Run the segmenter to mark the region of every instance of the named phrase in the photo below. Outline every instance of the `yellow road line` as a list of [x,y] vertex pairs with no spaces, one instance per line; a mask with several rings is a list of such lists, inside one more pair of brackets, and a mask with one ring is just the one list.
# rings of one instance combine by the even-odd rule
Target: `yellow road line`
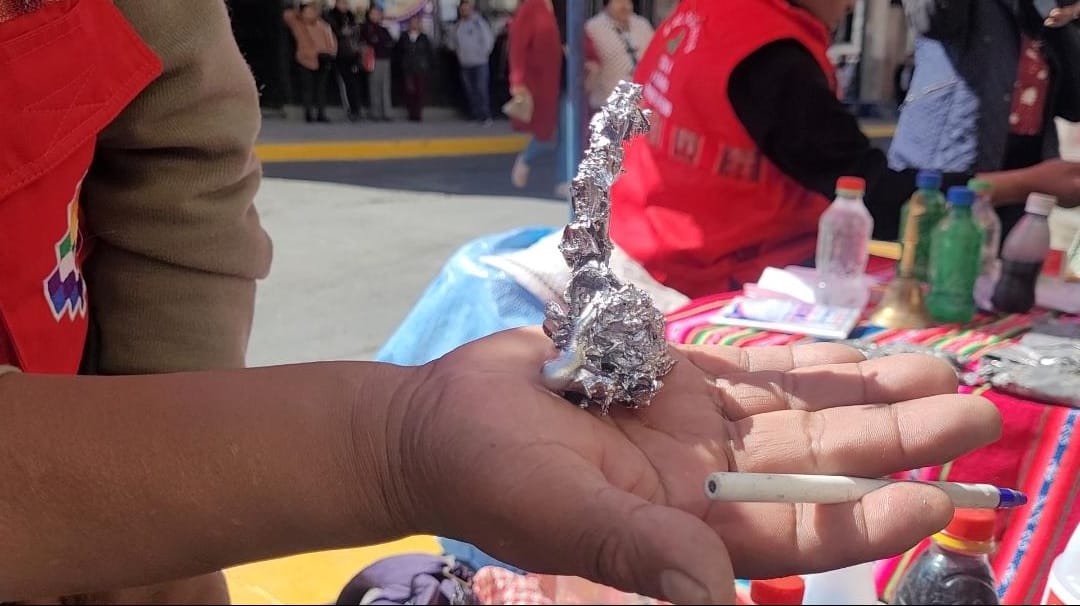
[[260,144],[256,146],[256,153],[263,162],[305,162],[367,160],[505,154],[516,153],[523,150],[529,138],[523,135],[417,139],[287,143]]
[[868,138],[884,138],[894,136],[896,129],[895,125],[887,124],[882,124],[880,125],[864,125],[861,129]]
[[[461,156],[512,154],[523,150],[528,140],[527,135],[502,135],[501,136],[473,137],[424,138],[392,140],[360,140],[268,143],[256,145],[256,154],[265,163],[376,160]],[[895,131],[895,125],[868,125],[863,127],[863,132],[870,138],[891,137]]]

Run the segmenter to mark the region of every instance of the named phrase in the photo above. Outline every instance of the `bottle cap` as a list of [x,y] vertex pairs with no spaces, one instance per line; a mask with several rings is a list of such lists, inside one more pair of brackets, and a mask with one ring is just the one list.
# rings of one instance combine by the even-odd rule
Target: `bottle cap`
[[920,189],[940,189],[941,186],[942,176],[940,172],[935,170],[929,170],[926,169],[918,171],[916,179],[916,186]]
[[994,510],[984,509],[956,509],[952,520],[944,530],[943,533],[959,540],[981,543],[988,543],[994,540],[997,514]]
[[1039,193],[1031,193],[1027,199],[1025,210],[1028,213],[1040,215],[1044,216],[1048,216],[1057,204],[1057,198],[1051,195]]
[[865,180],[859,177],[846,176],[838,179],[836,188],[838,192],[856,192],[860,194],[865,193]]
[[957,206],[970,206],[974,203],[975,193],[970,188],[961,186],[949,187],[947,199],[950,205]]
[[751,601],[755,604],[776,604],[780,605],[795,604],[802,604],[806,587],[803,580],[800,576],[789,576],[785,577],[763,580],[751,580],[750,587],[750,593]]
[[988,191],[994,188],[988,180],[973,178],[967,182],[967,187],[977,193]]

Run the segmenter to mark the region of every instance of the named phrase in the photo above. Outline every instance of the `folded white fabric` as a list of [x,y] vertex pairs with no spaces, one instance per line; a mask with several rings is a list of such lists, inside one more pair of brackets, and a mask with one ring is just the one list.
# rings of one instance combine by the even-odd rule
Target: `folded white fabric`
[[[558,247],[562,238],[562,230],[557,230],[537,241],[530,247],[508,253],[481,257],[480,261],[504,272],[525,289],[542,301],[554,300],[564,304],[563,293],[569,279],[569,269]],[[691,300],[681,293],[659,283],[640,265],[615,245],[608,264],[619,278],[640,288],[650,295],[656,307],[663,313],[669,313],[687,304]]]

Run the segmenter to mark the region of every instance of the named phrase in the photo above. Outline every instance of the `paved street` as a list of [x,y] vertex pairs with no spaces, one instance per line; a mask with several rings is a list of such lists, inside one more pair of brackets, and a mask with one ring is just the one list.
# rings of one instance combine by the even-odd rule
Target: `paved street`
[[324,359],[369,359],[401,321],[429,281],[434,277],[450,254],[462,244],[478,236],[529,225],[557,225],[566,220],[566,206],[554,202],[524,198],[415,192],[267,178],[257,200],[264,224],[274,241],[274,261],[270,277],[259,285],[255,322],[249,350],[249,363],[254,366]]
[[[266,227],[276,243],[272,275],[260,285],[248,363],[261,365],[325,359],[370,359],[394,330],[447,259],[459,246],[479,236],[531,225],[559,225],[567,219],[566,204],[553,198],[553,157],[537,162],[528,188],[517,191],[508,180],[515,153],[453,155],[455,144],[467,150],[489,142],[496,150],[510,149],[521,143],[503,122],[489,129],[461,122],[309,125],[292,121],[267,121],[261,141],[263,152],[297,156],[294,161],[271,161],[264,164],[266,179],[257,201]],[[387,160],[321,160],[320,156],[366,157],[390,142],[403,157]],[[423,157],[439,146],[438,157]]]

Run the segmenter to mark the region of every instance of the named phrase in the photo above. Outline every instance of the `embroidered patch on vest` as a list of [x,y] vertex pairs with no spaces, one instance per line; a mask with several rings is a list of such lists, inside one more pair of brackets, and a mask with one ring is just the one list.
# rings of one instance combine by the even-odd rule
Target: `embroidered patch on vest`
[[86,288],[77,258],[77,251],[79,235],[79,209],[78,202],[82,182],[80,181],[70,202],[67,207],[67,230],[55,246],[56,265],[51,273],[43,280],[44,294],[56,320],[60,321],[66,313],[69,320],[86,314]]

